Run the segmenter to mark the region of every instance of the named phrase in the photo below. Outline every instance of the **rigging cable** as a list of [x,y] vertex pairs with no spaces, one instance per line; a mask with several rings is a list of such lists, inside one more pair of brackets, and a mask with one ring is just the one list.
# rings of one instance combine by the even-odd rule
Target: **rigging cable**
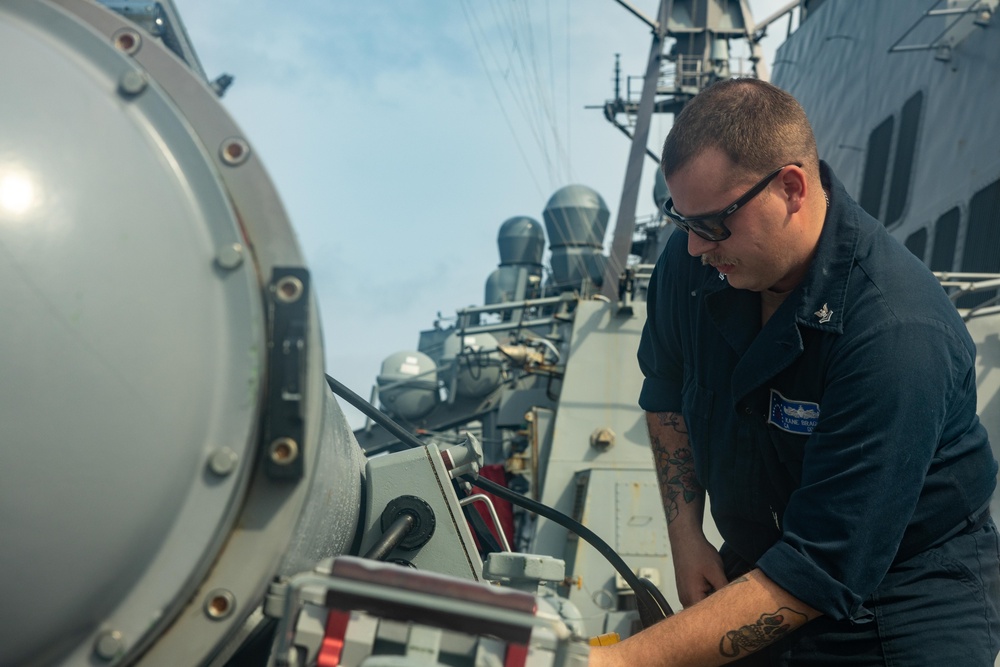
[[[486,29],[476,12],[462,0],[461,5],[480,60],[504,118],[540,195],[542,187],[522,146],[491,71],[491,67],[505,72],[503,79],[513,101],[540,151],[552,188],[571,180],[572,171],[568,149],[569,141],[568,132],[565,140],[560,138],[554,95],[547,95],[537,64],[538,60],[531,20],[530,5],[498,4],[498,0],[489,0],[493,23],[506,29],[511,34],[511,45],[506,41],[499,42],[502,52],[499,56],[486,38]],[[570,263],[580,277],[589,275],[586,258],[581,255],[568,255]],[[569,237],[569,222],[560,215],[555,215],[552,222],[565,236]],[[570,104],[568,83],[570,27],[567,22],[567,129],[570,115]],[[546,138],[551,134],[556,160]],[[554,69],[554,63],[550,62],[550,71]],[[506,65],[502,63],[501,57],[506,58]],[[567,21],[569,21],[569,9],[567,5]],[[605,238],[598,241],[603,246]]]
[[472,25],[472,21],[464,0],[460,0],[461,6],[470,30],[478,56],[487,75],[487,79],[506,123],[511,133],[518,151],[522,158],[540,197],[545,196],[541,185],[523,148],[509,116],[490,73],[488,64],[484,56]]

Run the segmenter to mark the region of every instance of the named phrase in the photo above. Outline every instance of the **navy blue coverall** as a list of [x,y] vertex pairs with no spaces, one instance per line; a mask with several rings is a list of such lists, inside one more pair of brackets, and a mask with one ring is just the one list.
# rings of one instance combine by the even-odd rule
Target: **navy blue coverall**
[[769,664],[932,665],[991,665],[1000,647],[1000,544],[987,508],[998,473],[986,433],[976,415],[975,347],[956,310],[929,270],[851,199],[826,164],[820,166],[831,204],[814,258],[804,279],[761,328],[760,294],[733,288],[714,269],[687,255],[686,234],[675,233],[658,261],[648,289],[648,316],[637,356],[645,378],[638,404],[648,412],[682,412],[688,429],[697,478],[710,497],[712,513],[724,541],[724,561],[759,568],[786,591],[825,614],[767,650]]

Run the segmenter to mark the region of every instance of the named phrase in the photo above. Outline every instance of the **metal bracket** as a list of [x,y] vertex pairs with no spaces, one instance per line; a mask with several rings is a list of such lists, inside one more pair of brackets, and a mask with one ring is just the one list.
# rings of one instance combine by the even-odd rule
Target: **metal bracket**
[[307,333],[308,329],[310,276],[307,269],[295,267],[274,267],[267,292],[270,330],[268,340],[268,389],[265,408],[266,422],[263,441],[264,469],[269,478],[296,481],[302,478],[304,473],[304,387],[306,383]]

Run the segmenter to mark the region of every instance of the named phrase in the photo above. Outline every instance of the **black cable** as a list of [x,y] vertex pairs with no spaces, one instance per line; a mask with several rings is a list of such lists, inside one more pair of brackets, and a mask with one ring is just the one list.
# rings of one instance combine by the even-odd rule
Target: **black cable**
[[[644,629],[674,613],[661,594],[658,600],[649,589],[656,586],[644,584],[614,550],[602,539],[585,526],[559,511],[525,497],[487,479],[465,476],[464,480],[514,504],[547,518],[579,535],[605,557],[631,588],[636,596],[637,607]],[[337,380],[327,375],[327,381],[332,391],[370,418],[409,447],[424,447],[422,442],[397,424],[390,418]]]
[[636,596],[637,606],[643,626],[647,628],[674,613],[657,589],[658,596],[651,593],[650,588],[655,588],[651,582],[639,578],[616,552],[601,538],[588,528],[563,513],[508,489],[488,479],[465,476],[466,481],[513,503],[551,520],[575,533],[588,542],[610,563],[632,589]]
[[638,580],[651,596],[665,617],[673,615],[673,611],[669,604],[657,586],[649,579],[641,576]]
[[328,385],[332,391],[368,417],[377,423],[407,446],[413,448],[420,448],[426,445],[364,399],[334,378],[327,374],[326,377]]

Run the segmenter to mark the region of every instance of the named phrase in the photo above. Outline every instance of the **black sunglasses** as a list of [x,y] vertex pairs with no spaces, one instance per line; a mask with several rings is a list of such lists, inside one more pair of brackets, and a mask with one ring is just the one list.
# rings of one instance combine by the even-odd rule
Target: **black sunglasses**
[[731,234],[730,230],[725,226],[724,221],[756,196],[785,168],[792,165],[802,167],[801,163],[790,163],[779,168],[766,176],[731,204],[719,212],[704,215],[689,217],[682,216],[674,210],[672,197],[664,203],[662,213],[683,230],[694,233],[705,240],[715,242],[727,239]]

